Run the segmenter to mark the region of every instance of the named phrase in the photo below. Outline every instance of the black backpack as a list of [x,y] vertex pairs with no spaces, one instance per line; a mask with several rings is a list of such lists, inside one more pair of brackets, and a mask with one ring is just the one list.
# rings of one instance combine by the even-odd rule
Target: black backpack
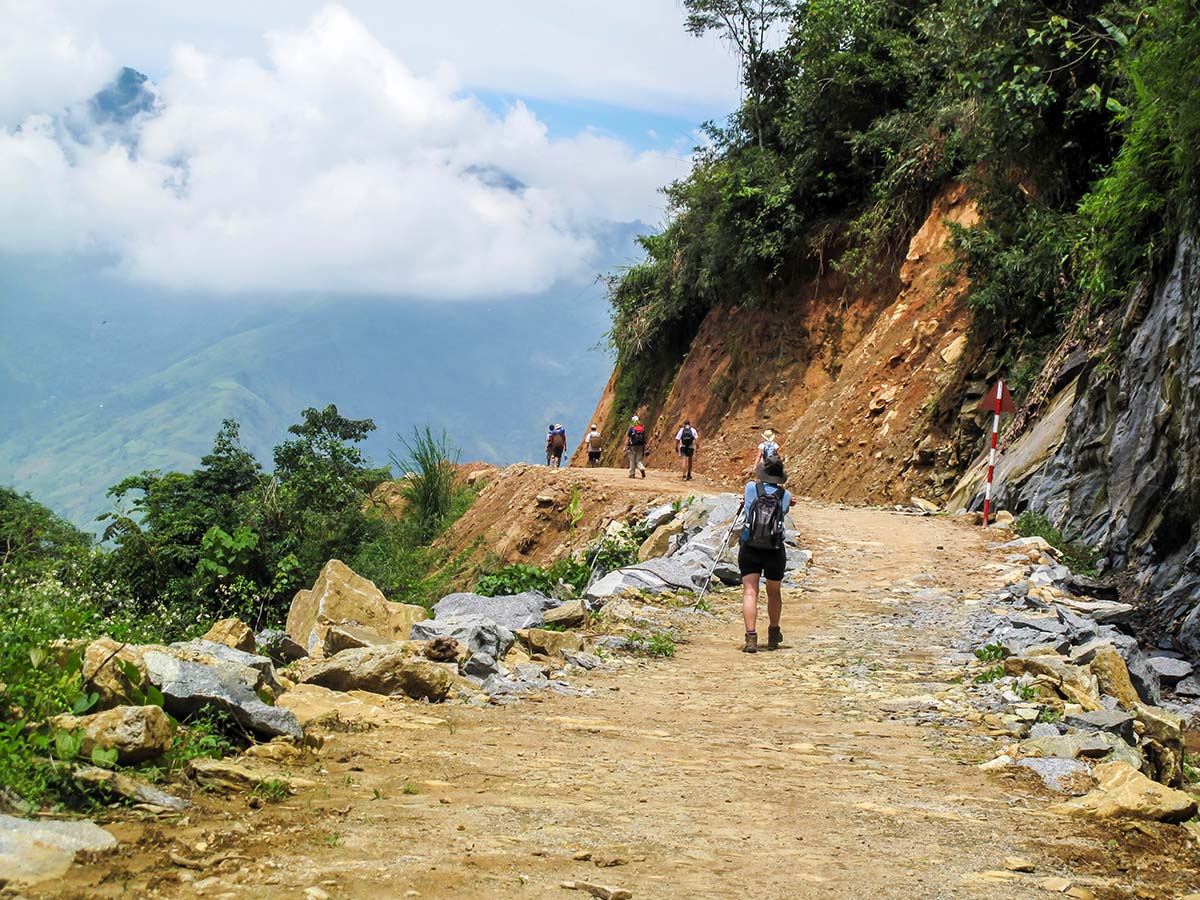
[[644,446],[646,442],[645,428],[639,424],[634,426],[629,429],[629,442],[631,446]]
[[763,482],[756,482],[756,495],[747,512],[747,523],[749,536],[746,543],[749,548],[765,550],[778,550],[784,546],[784,517],[783,504],[785,491],[779,487],[774,494],[766,493]]
[[681,445],[684,447],[691,447],[695,438],[695,431],[689,427],[685,427],[682,431],[681,438]]

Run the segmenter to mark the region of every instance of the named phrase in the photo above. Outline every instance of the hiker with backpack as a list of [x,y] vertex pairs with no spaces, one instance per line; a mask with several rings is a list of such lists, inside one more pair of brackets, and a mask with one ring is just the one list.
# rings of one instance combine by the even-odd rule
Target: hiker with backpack
[[698,431],[690,425],[690,421],[686,420],[675,436],[677,452],[684,461],[684,480],[691,480],[695,452],[698,448]]
[[634,478],[639,471],[643,479],[646,477],[646,467],[643,461],[647,451],[647,438],[645,427],[641,424],[638,416],[634,415],[631,419],[631,425],[627,433],[626,452],[629,458],[629,478]]
[[602,451],[602,434],[593,423],[585,439],[587,449],[588,463],[589,467],[598,467]]
[[759,649],[756,627],[761,578],[765,578],[769,621],[767,650],[776,650],[783,643],[780,625],[782,607],[781,584],[786,568],[784,519],[792,503],[791,494],[783,486],[787,480],[782,459],[775,453],[763,461],[761,477],[746,484],[742,507],[746,512],[739,549],[738,564],[743,586],[743,607],[745,627],[744,652],[755,653]]
[[754,471],[755,478],[761,480],[766,460],[772,456],[779,456],[780,445],[776,440],[776,433],[769,428],[762,433],[763,441],[759,444]]
[[561,424],[551,424],[547,438],[546,448],[547,458],[547,465],[561,467],[562,458],[567,444],[565,429]]

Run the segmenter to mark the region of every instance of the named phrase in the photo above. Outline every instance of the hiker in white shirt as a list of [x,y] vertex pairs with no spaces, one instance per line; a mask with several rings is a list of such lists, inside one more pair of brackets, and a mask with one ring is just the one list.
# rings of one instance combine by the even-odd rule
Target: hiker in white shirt
[[684,461],[684,480],[691,480],[695,452],[698,447],[699,438],[698,431],[690,425],[690,421],[686,420],[675,436],[677,452]]
[[763,441],[758,446],[758,453],[754,470],[756,480],[762,480],[765,461],[770,457],[779,455],[780,446],[776,440],[776,433],[769,428],[762,433]]
[[587,449],[588,463],[589,467],[595,467],[599,466],[602,449],[602,435],[594,423],[585,438]]

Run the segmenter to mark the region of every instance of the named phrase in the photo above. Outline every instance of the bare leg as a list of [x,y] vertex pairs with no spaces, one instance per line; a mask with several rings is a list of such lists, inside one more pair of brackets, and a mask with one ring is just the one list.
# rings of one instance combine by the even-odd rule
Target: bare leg
[[756,574],[743,576],[743,609],[746,632],[752,632],[756,630],[757,611],[760,586],[760,576]]
[[766,588],[768,599],[768,613],[770,626],[776,628],[780,626],[782,608],[781,585],[781,581],[772,581],[768,580],[766,583]]

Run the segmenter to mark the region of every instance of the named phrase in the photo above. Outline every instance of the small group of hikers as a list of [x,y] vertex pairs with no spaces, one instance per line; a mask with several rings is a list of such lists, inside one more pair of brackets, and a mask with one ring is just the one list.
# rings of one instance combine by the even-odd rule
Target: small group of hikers
[[[639,474],[645,479],[647,472],[644,460],[648,454],[648,434],[639,416],[633,415],[626,436],[625,453],[629,462],[629,477],[634,478]],[[694,456],[699,445],[699,433],[687,420],[675,434],[676,451],[682,461],[683,480],[692,480]],[[567,442],[565,429],[561,424],[551,423],[548,428],[545,448],[547,466],[561,467]],[[599,466],[603,448],[603,435],[593,423],[584,441],[587,450],[588,466],[594,468]]]
[[[757,625],[760,590],[765,580],[768,625],[766,650],[776,650],[781,646],[782,582],[786,569],[785,519],[792,505],[792,496],[785,486],[787,477],[776,434],[769,428],[762,433],[762,442],[758,444],[753,479],[746,483],[735,521],[741,521],[738,563],[743,589],[743,611],[745,630],[744,653],[756,653],[759,649]],[[629,461],[629,478],[646,477],[645,457],[648,453],[648,434],[638,415],[633,415],[626,435],[625,452]],[[686,419],[675,435],[676,453],[682,459],[683,479],[692,480],[694,458],[699,446],[699,432]],[[562,424],[551,423],[547,432],[546,453],[547,465],[560,466],[566,446],[566,434]],[[594,423],[585,438],[589,467],[599,467],[604,438]]]

